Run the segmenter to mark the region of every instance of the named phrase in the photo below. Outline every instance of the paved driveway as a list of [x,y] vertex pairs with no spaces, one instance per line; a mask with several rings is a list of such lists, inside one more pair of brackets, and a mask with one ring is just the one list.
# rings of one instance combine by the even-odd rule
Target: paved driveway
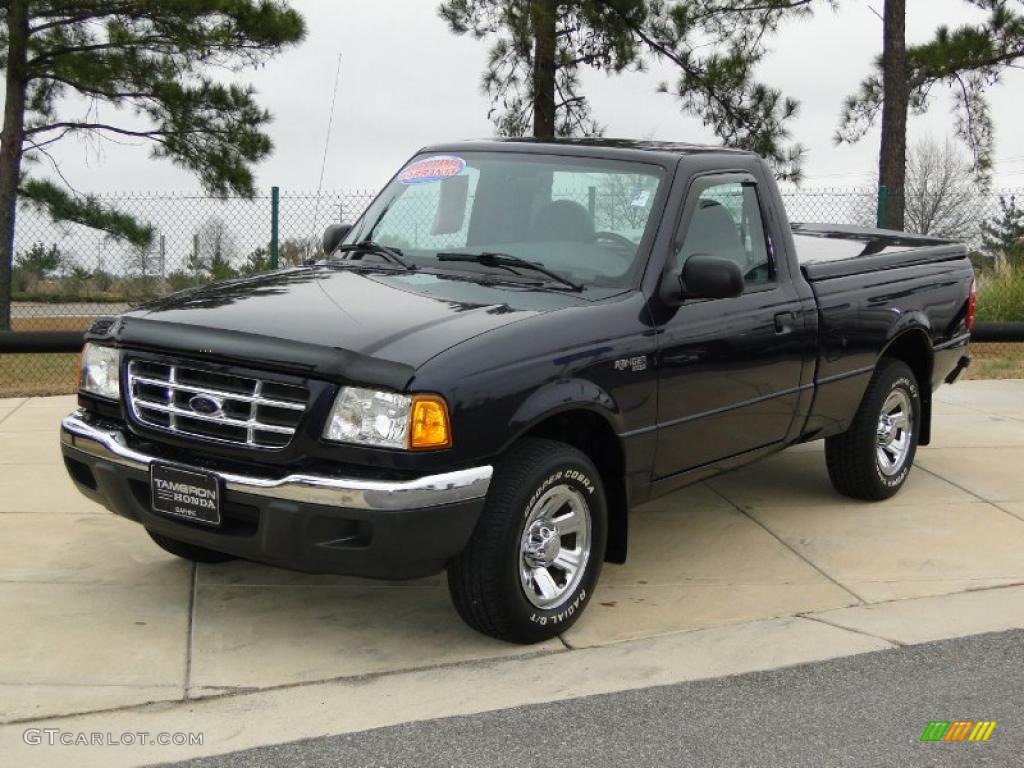
[[6,630],[0,634],[0,720],[9,721],[386,672],[589,647],[707,627],[1024,582],[1024,381],[976,381],[942,389],[938,395],[934,445],[921,450],[907,486],[897,498],[880,504],[857,503],[836,495],[828,483],[820,444],[804,446],[642,507],[632,518],[629,564],[607,567],[594,601],[581,621],[560,640],[527,649],[492,641],[464,627],[449,604],[442,577],[394,585],[342,577],[302,575],[242,562],[196,567],[162,553],[137,525],[111,515],[78,495],[62,469],[56,432],[58,418],[73,408],[73,397],[0,400],[0,610]]

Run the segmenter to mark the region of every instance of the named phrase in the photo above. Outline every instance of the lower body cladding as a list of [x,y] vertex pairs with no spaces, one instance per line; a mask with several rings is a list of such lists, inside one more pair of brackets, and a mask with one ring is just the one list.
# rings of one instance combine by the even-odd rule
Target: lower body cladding
[[[277,479],[248,476],[163,458],[150,443],[145,452],[131,445],[132,438],[121,425],[76,412],[62,420],[61,441],[66,468],[80,491],[112,512],[140,523],[155,534],[213,551],[281,567],[313,573],[332,573],[386,579],[406,579],[433,575],[464,548],[477,523],[491,479],[492,467],[483,466],[409,480],[389,481],[296,474]],[[196,473],[215,486],[217,525],[184,519],[155,510],[152,490],[157,470],[185,475]]]

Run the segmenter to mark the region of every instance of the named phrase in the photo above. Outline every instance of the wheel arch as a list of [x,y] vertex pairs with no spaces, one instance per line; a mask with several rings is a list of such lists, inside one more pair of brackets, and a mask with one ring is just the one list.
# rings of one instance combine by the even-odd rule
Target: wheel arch
[[[589,391],[590,397],[567,401],[564,396],[568,390],[559,386],[557,396],[549,392],[537,398],[531,398],[534,407],[524,406],[517,417],[518,426],[513,442],[524,437],[541,437],[559,441],[573,446],[588,456],[595,465],[603,482],[608,508],[608,535],[604,559],[609,562],[623,563],[626,557],[628,535],[628,512],[629,502],[626,478],[626,460],[624,447],[616,429],[617,412],[611,408],[615,404],[606,393],[598,394],[598,388],[592,384],[581,389],[578,382],[569,389],[578,394]],[[538,407],[539,403],[545,403],[548,407]]]
[[918,383],[921,409],[919,445],[928,445],[931,437],[932,405],[932,389],[931,385],[934,357],[930,336],[924,327],[912,327],[902,331],[889,341],[879,357],[879,361],[885,358],[900,360],[910,367]]

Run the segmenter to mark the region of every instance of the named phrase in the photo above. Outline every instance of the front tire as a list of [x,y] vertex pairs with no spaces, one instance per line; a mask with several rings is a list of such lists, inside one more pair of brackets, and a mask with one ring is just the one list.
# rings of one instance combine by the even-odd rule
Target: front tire
[[235,559],[234,556],[177,540],[147,529],[147,533],[155,543],[165,551],[180,558],[199,563],[211,564],[220,563]]
[[851,425],[845,433],[826,439],[826,460],[830,478],[837,491],[849,497],[867,500],[882,500],[894,496],[904,484],[914,461],[920,429],[921,404],[918,383],[912,370],[902,361],[884,358],[878,366]]
[[455,609],[469,626],[495,638],[523,644],[545,641],[568,629],[577,620],[592,594],[601,570],[607,533],[607,513],[604,489],[599,474],[587,455],[569,445],[545,439],[527,438],[515,443],[497,466],[479,522],[465,549],[448,566],[448,583]]

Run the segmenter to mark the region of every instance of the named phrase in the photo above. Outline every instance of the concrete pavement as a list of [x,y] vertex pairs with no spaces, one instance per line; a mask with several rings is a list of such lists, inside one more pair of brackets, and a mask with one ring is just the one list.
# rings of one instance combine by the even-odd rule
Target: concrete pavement
[[[500,644],[465,629],[450,606],[441,577],[394,585],[341,577],[301,575],[246,563],[194,567],[162,553],[135,524],[116,518],[76,494],[60,463],[55,422],[73,407],[73,397],[0,400],[0,608],[8,630],[0,635],[0,720],[44,722],[61,715],[112,709],[120,712],[83,716],[88,722],[168,721],[219,706],[216,722],[232,729],[209,734],[206,752],[429,717],[475,711],[520,703],[501,680],[534,670],[541,679],[568,654],[587,666],[609,658],[627,670],[608,675],[607,690],[758,669],[878,649],[896,637],[884,623],[892,605],[912,613],[899,630],[931,639],[1018,626],[1024,615],[1024,590],[997,588],[1024,583],[1024,401],[1023,381],[977,381],[944,388],[938,393],[934,445],[921,450],[906,489],[882,504],[857,503],[836,495],[828,484],[820,445],[800,446],[768,460],[637,509],[632,522],[630,563],[606,568],[594,601],[580,622],[559,641],[528,648]],[[252,707],[325,695],[325,685],[337,707],[325,720],[300,708],[292,717],[277,717],[275,728],[242,726],[233,719]],[[177,758],[169,752],[139,754],[123,748],[90,752],[107,764]],[[721,658],[701,644],[716,633],[761,652],[748,659],[740,647]],[[596,692],[554,674],[554,685],[536,688],[553,699]],[[374,688],[380,708],[355,706],[349,685]],[[426,707],[404,695],[401,679],[430,691]],[[468,696],[438,685],[452,680],[491,687]],[[2,728],[0,756],[23,726]],[[964,600],[955,613],[944,601]]]
[[[1011,628],[1024,628],[1024,587],[1003,587],[959,594],[904,600],[792,617],[728,625],[582,649],[546,651],[532,655],[455,664],[213,696],[171,704],[161,703],[100,711],[89,714],[0,725],[0,764],[115,768],[219,754],[265,745],[339,734],[353,734],[377,728],[590,696],[769,670]],[[73,741],[71,745],[26,744],[27,729],[57,729]],[[202,746],[152,744],[159,734],[202,734]],[[73,744],[80,734],[97,734],[115,744],[99,746]],[[148,733],[145,739],[125,746],[125,734]],[[1010,728],[1020,721],[1018,709],[1005,724]]]

